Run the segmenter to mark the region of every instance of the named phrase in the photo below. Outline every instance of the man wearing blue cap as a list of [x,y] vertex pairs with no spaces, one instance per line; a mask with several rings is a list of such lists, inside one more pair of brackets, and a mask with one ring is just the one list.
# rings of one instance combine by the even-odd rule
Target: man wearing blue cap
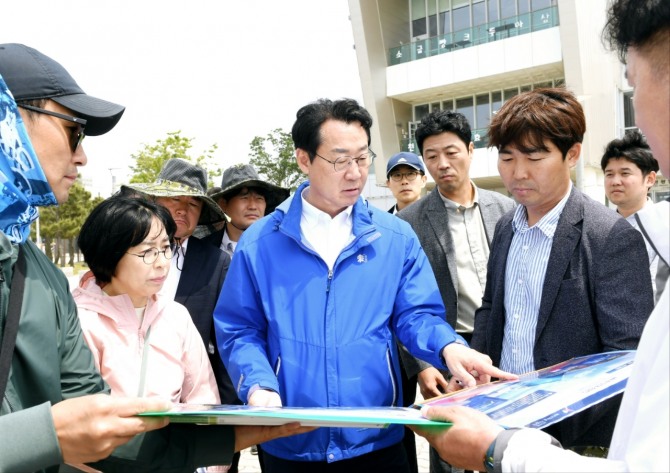
[[413,153],[407,152],[401,152],[392,156],[389,160],[387,166],[387,186],[393,194],[396,200],[396,204],[387,211],[394,214],[420,199],[422,191],[426,184],[425,168],[423,162],[420,157]]

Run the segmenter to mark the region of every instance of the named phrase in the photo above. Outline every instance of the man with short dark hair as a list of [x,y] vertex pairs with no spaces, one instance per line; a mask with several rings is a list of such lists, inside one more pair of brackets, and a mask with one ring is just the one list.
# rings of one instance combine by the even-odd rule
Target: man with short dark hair
[[[530,471],[670,471],[670,458],[667,454],[670,441],[670,306],[670,283],[666,282],[665,288],[645,326],[637,351],[633,371],[626,385],[607,459],[581,457],[573,452],[562,450],[551,437],[536,429],[519,429],[505,430],[484,414],[467,408],[430,408],[424,413],[429,418],[452,421],[453,425],[447,431],[421,431],[437,449],[442,457],[461,467],[490,472]],[[670,176],[670,29],[670,3],[666,0],[615,0],[610,4],[604,36],[619,53],[622,62],[627,63],[627,78],[635,90],[633,102],[637,124],[645,134],[664,175]],[[670,206],[667,201],[640,212],[639,216],[662,258],[670,261]]]
[[[408,223],[370,205],[360,198],[375,154],[370,150],[371,115],[353,99],[332,100],[321,99],[299,109],[292,130],[298,165],[309,178],[269,216],[249,227],[240,238],[215,311],[215,326],[220,349],[241,399],[254,406],[335,407],[397,406],[400,402],[398,359],[395,336],[415,355],[449,371],[468,387],[494,376],[508,379],[509,375],[490,366],[488,358],[470,349],[444,320],[444,309],[434,277],[419,242]],[[274,441],[262,444],[265,473],[383,471],[405,473],[410,470],[402,444],[403,425],[379,429],[322,428],[288,442]]]
[[[447,320],[467,342],[471,340],[475,311],[479,308],[486,283],[486,269],[491,241],[494,236],[495,226],[499,218],[514,207],[514,202],[502,194],[477,187],[470,178],[469,172],[474,152],[474,144],[471,139],[471,128],[465,116],[458,112],[442,110],[430,113],[422,119],[414,134],[428,169],[436,185],[435,189],[419,202],[399,213],[399,217],[409,222],[418,237],[434,272],[446,310]],[[424,398],[434,397],[447,391],[446,372],[441,372],[429,364],[410,357],[403,351],[401,355],[410,376],[416,376]],[[449,466],[440,460],[436,452],[430,449],[430,471],[434,473],[452,470]]]
[[[481,308],[476,312],[472,345],[488,355],[504,369],[519,374],[541,369],[577,356],[613,350],[636,349],[645,322],[653,307],[653,300],[647,254],[642,236],[612,210],[588,197],[573,186],[569,173],[580,158],[586,124],[582,106],[573,94],[565,88],[545,88],[517,95],[506,102],[492,119],[489,130],[489,143],[498,149],[498,169],[504,184],[519,205],[498,221],[488,267],[487,284]],[[549,431],[566,447],[606,447],[610,444],[620,396],[549,427]]]
[[605,189],[608,200],[618,206],[616,211],[644,236],[649,259],[649,266],[655,302],[658,300],[670,272],[668,266],[658,254],[639,222],[638,212],[644,208],[653,207],[654,203],[647,195],[654,184],[659,167],[644,136],[637,129],[627,130],[623,138],[612,140],[606,147],[601,162],[601,167],[604,173]]

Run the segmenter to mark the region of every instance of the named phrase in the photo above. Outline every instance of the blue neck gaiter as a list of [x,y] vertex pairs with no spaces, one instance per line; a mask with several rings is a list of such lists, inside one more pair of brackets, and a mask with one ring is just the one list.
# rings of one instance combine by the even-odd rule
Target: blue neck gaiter
[[48,183],[28,136],[26,129],[13,98],[4,81],[0,75],[0,229],[13,244],[24,243],[29,237],[31,223],[38,218],[37,206],[57,205],[56,199]]

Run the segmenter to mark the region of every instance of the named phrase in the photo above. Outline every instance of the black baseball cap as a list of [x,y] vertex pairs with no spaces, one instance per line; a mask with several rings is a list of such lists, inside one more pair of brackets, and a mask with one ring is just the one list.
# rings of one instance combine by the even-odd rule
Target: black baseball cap
[[9,43],[0,45],[0,73],[16,101],[46,99],[50,99],[71,110],[77,116],[87,120],[85,131],[88,136],[95,136],[105,134],[115,126],[123,114],[125,107],[120,105],[87,95],[78,85],[68,72],[57,62],[33,48],[21,44]]

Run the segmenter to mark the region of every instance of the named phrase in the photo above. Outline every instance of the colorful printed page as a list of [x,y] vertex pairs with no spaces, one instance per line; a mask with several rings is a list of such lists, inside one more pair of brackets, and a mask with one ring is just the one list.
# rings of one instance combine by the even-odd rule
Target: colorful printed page
[[443,406],[458,405],[467,406],[484,412],[501,425],[507,427],[524,427],[543,428],[573,415],[622,392],[632,369],[635,351],[615,351],[574,358],[547,368],[521,375],[517,381],[499,381],[426,400],[416,405],[438,405]]

